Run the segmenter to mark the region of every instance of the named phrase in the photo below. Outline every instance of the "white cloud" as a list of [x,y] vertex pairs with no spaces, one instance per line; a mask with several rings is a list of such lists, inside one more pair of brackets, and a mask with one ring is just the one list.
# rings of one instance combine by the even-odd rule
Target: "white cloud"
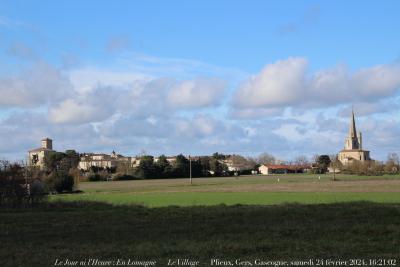
[[0,108],[15,107],[36,107],[45,105],[52,102],[61,100],[72,95],[72,87],[67,77],[66,77],[57,69],[43,62],[38,62],[31,66],[31,68],[19,75],[0,78]]
[[86,68],[75,69],[68,72],[69,79],[70,79],[72,84],[77,91],[89,91],[99,86],[109,86],[124,87],[129,86],[137,82],[144,81],[151,79],[151,77],[147,75],[141,73],[128,71],[118,71],[112,70],[102,69],[91,67],[84,67]]
[[352,78],[352,84],[356,89],[356,91],[360,93],[362,97],[370,98],[386,96],[390,96],[394,94],[400,87],[400,64],[388,64],[386,65],[380,65],[369,68],[363,69],[356,73]]
[[241,85],[234,98],[234,104],[241,108],[252,108],[263,107],[268,108],[290,104],[296,101],[299,101],[299,96],[302,96],[302,92],[304,89],[304,85],[305,73],[307,65],[307,61],[302,58],[289,58],[289,59],[281,61],[268,65],[257,75],[250,77],[245,83]]
[[279,108],[281,107],[275,108],[238,108],[234,107],[230,109],[229,115],[232,117],[236,119],[247,119],[256,118],[260,119],[273,117],[281,115],[284,111],[284,108]]
[[80,103],[73,99],[68,99],[60,103],[60,105],[55,108],[50,109],[49,114],[51,121],[55,123],[70,123],[70,122],[74,123],[93,122],[99,119],[104,119],[104,115],[100,106],[92,106],[84,103]]
[[333,104],[351,102],[359,102],[372,100],[374,101],[378,98],[383,98],[389,96],[393,96],[400,87],[400,66],[396,64],[388,64],[386,65],[380,65],[360,70],[354,73],[350,73],[343,65],[330,69],[318,72],[311,78],[308,93],[309,99],[316,103],[331,103]]
[[128,89],[111,87],[96,87],[89,91],[75,93],[74,96],[50,107],[49,108],[49,118],[52,123],[73,123],[78,124],[83,123],[104,121],[113,115],[129,107],[132,100],[129,96],[130,92]]
[[198,78],[196,79],[183,81],[176,84],[172,87],[168,95],[168,103],[172,106],[176,108],[197,108],[210,106],[218,104],[221,100],[225,91],[226,83],[224,80],[213,78]]
[[272,131],[278,135],[283,137],[291,141],[298,142],[303,140],[307,138],[307,136],[301,133],[298,128],[299,126],[300,125],[296,124],[286,123],[288,124],[284,124],[280,125],[280,127]]
[[354,105],[348,105],[340,108],[337,114],[342,117],[347,117],[351,114],[351,110],[353,109],[357,117],[364,116],[372,116],[380,114],[389,114],[392,112],[396,112],[400,107],[400,95],[395,97],[391,98],[373,102],[361,102]]
[[210,116],[206,115],[199,114],[191,118],[177,118],[174,123],[175,134],[181,138],[207,138],[212,136],[216,136],[220,133],[225,132],[224,123]]
[[[0,78],[0,107],[11,107],[0,121],[0,140],[11,140],[0,142],[0,155],[10,155],[18,151],[19,155],[25,155],[26,150],[36,147],[43,136],[53,137],[57,150],[73,148],[82,152],[99,151],[108,152],[114,149],[128,155],[134,155],[143,149],[152,154],[175,154],[179,153],[210,154],[216,151],[249,155],[268,152],[285,159],[301,154],[334,153],[342,148],[348,125],[347,120],[337,116],[339,109],[346,108],[349,102],[357,101],[355,108],[358,114],[375,114],[379,112],[387,112],[386,108],[399,107],[388,103],[397,103],[391,96],[397,92],[398,78],[396,65],[381,65],[352,73],[343,65],[309,74],[307,70],[307,60],[303,58],[290,58],[266,66],[261,72],[245,81],[233,95],[234,99],[225,107],[224,101],[228,94],[226,74],[223,80],[209,76],[174,76],[186,66],[177,62],[172,76],[147,75],[129,68],[120,71],[113,69],[89,67],[61,72],[56,68],[38,62],[27,71],[11,77]],[[388,141],[395,144],[399,130],[394,121],[371,116],[369,124],[362,121],[356,126],[364,132],[365,146],[372,151],[372,155],[384,154],[396,146],[390,146]],[[318,112],[331,113],[326,116],[316,117]],[[227,118],[227,114],[233,117],[243,119],[239,121]],[[18,107],[24,107],[27,112],[22,114]],[[321,108],[306,111],[308,107]],[[202,114],[198,112],[207,112],[211,114]],[[331,145],[326,146],[327,139]]]
[[318,71],[311,75],[307,75],[307,60],[303,58],[289,58],[289,59],[276,62],[268,65],[258,74],[251,77],[238,88],[234,95],[232,103],[235,113],[239,115],[243,113],[252,115],[246,110],[251,110],[255,117],[262,115],[267,110],[273,111],[274,108],[293,107],[301,108],[330,107],[340,104],[351,103],[359,103],[378,100],[390,97],[394,97],[400,88],[400,66],[397,64],[391,64],[381,65],[363,69],[353,73],[349,72],[345,66],[340,65],[330,69]]
[[132,116],[138,118],[147,118],[155,115],[158,116],[170,117],[180,110],[190,108],[195,109],[215,105],[219,103],[223,97],[225,82],[221,80],[213,78],[201,78],[179,82],[170,78],[159,78],[155,79],[151,79],[132,81],[128,84],[122,83],[117,87],[118,79],[109,81],[106,86],[93,86],[86,89],[76,90],[74,96],[63,101],[52,105],[49,111],[49,118],[54,123],[82,123],[103,121],[116,114],[122,114]]

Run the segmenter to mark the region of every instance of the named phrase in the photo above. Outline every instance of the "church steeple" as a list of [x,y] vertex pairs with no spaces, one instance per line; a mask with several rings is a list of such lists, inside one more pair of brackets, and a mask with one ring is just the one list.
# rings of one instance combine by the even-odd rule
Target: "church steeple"
[[356,126],[354,110],[352,109],[351,115],[348,135],[345,140],[345,144],[344,149],[338,153],[338,158],[341,163],[345,165],[352,164],[355,162],[363,162],[371,160],[370,156],[370,152],[366,150],[363,150],[362,137],[361,132],[356,132]]
[[354,111],[352,108],[352,113],[350,122],[349,133],[348,137],[346,138],[345,147],[346,150],[351,150],[360,149],[360,145],[358,135],[357,135],[355,119]]
[[354,110],[352,108],[352,114],[349,130],[349,137],[356,137],[357,135],[356,129],[355,120]]

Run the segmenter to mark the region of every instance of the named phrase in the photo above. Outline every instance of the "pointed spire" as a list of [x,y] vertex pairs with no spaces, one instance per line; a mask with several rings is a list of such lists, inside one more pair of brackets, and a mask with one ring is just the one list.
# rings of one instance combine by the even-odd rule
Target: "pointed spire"
[[357,137],[357,133],[356,129],[355,120],[354,110],[352,107],[352,115],[350,124],[349,133],[349,137],[353,138],[356,137]]
[[345,149],[351,150],[355,149],[359,149],[360,145],[358,136],[357,135],[355,120],[354,110],[352,107],[352,113],[349,130],[349,134],[347,138],[346,139],[345,145]]

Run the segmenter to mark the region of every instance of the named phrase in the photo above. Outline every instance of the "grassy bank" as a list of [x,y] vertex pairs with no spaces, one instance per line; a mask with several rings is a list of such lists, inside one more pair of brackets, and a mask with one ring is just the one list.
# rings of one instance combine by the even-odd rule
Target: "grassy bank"
[[282,260],[306,260],[312,258],[348,259],[355,258],[400,258],[400,204],[378,204],[361,202],[355,203],[303,205],[249,206],[232,206],[147,208],[139,206],[114,206],[98,203],[74,203],[52,203],[47,207],[39,207],[31,209],[9,210],[2,209],[0,213],[0,266],[54,266],[55,260],[86,260],[92,258],[107,260],[127,259],[140,260],[156,260],[159,266],[166,266],[168,259],[187,258],[200,261],[201,266],[209,266],[211,257],[226,260],[245,259]]
[[400,193],[396,192],[173,192],[161,193],[158,192],[154,193],[107,193],[71,194],[52,196],[51,201],[92,201],[103,202],[113,204],[137,204],[149,207],[164,207],[173,205],[180,206],[215,205],[223,204],[228,205],[244,204],[249,205],[268,205],[289,203],[308,204],[336,203],[358,201],[368,201],[378,203],[400,203]]

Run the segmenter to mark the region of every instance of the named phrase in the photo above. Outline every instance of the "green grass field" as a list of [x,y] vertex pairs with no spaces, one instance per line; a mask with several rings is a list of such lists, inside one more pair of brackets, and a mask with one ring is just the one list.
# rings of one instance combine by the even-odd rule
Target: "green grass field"
[[379,177],[338,175],[338,181],[332,181],[330,175],[308,175],[298,174],[296,175],[262,176],[249,176],[217,178],[199,178],[193,179],[193,184],[190,184],[188,179],[146,180],[136,181],[92,182],[80,183],[79,188],[84,192],[79,194],[68,194],[52,196],[51,200],[78,201],[95,201],[113,204],[138,204],[150,207],[156,207],[174,205],[183,206],[224,204],[229,205],[241,204],[254,205],[264,205],[288,203],[313,204],[324,203],[333,203],[357,201],[368,201],[380,203],[400,203],[400,176],[377,176]]
[[201,262],[198,266],[211,266],[211,258],[229,261],[246,260],[253,262],[257,259],[264,261],[280,260],[285,261],[327,259],[341,260],[360,259],[391,259],[400,260],[400,204],[380,204],[363,202],[335,204],[251,206],[209,206],[148,208],[140,206],[116,206],[98,203],[62,203],[54,202],[47,205],[17,210],[0,210],[0,266],[54,266],[55,261],[79,261],[94,259],[113,261],[122,260],[157,260],[157,266],[166,267],[169,259],[187,258]]
[[149,207],[178,206],[218,205],[220,204],[231,205],[243,204],[244,205],[256,205],[291,204],[295,203],[304,204],[336,203],[358,201],[367,201],[379,203],[400,203],[400,193],[396,192],[384,193],[371,192],[363,193],[357,192],[353,193],[349,192],[327,192],[321,193],[299,192],[206,192],[181,192],[177,193],[140,193],[136,194],[128,193],[116,193],[108,194],[104,193],[98,194],[88,194],[61,196],[54,197],[53,200],[74,201],[92,201],[103,202],[113,204],[137,204]]
[[[128,261],[156,261],[156,266],[179,266],[167,264],[169,260],[186,259],[199,262],[198,266],[254,266],[257,259],[271,264],[263,266],[276,266],[269,261],[286,261],[289,266],[316,266],[317,260],[345,260],[347,265],[370,266],[369,259],[387,259],[394,266],[400,265],[400,176],[363,177],[339,175],[337,181],[332,181],[330,175],[282,175],[278,176],[249,176],[217,178],[196,178],[191,185],[187,179],[148,180],[132,181],[92,182],[80,183],[78,188],[83,193],[52,195],[49,202],[33,207],[14,209],[0,207],[0,266],[54,266],[62,261],[61,266],[91,266],[146,266],[129,264]],[[210,259],[218,259],[232,264],[212,265]],[[94,264],[89,259],[102,261]],[[313,265],[304,263],[313,259]],[[350,262],[351,258],[363,261]],[[324,266],[333,266],[324,261]],[[243,265],[247,261],[253,265]]]

